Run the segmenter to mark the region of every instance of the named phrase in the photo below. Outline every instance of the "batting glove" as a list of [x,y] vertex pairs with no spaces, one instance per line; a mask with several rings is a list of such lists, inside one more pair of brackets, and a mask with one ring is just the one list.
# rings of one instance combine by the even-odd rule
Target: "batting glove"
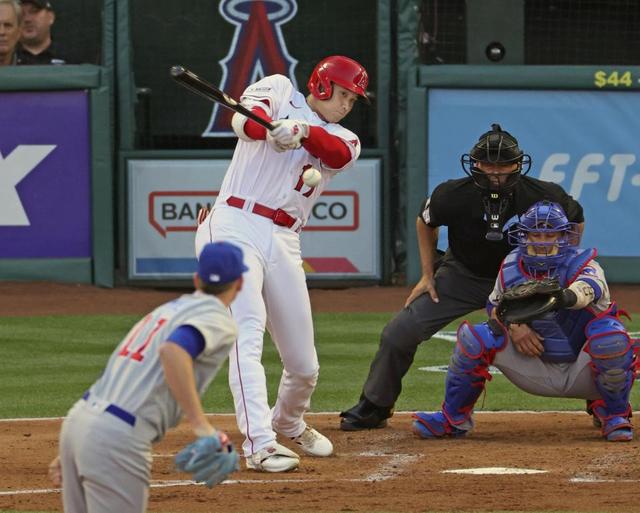
[[271,143],[276,149],[276,151],[285,151],[291,149],[296,149],[301,148],[302,140],[308,137],[310,129],[308,123],[298,120],[289,120],[285,119],[276,121],[272,123],[274,128],[267,133],[267,140],[271,139]]
[[203,483],[210,488],[226,479],[228,475],[235,471],[239,470],[239,456],[225,432],[218,431],[212,435],[198,438],[195,442],[191,443],[176,455],[175,462],[177,469],[184,472],[192,473],[194,481]]

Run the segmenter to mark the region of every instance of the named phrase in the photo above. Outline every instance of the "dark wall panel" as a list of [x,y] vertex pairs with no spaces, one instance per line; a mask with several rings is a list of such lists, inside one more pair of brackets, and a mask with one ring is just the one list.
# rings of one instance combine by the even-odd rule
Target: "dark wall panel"
[[[187,3],[165,0],[137,0],[131,4],[131,17],[134,71],[136,86],[147,90],[141,99],[137,112],[138,137],[136,146],[146,148],[219,148],[232,147],[235,142],[234,138],[201,137],[211,115],[212,104],[179,87],[169,79],[168,70],[174,64],[185,65],[215,84],[221,84],[222,69],[219,63],[229,52],[235,29],[218,11],[219,2],[208,0],[193,0]],[[280,27],[290,56],[299,61],[295,69],[295,75],[299,88],[305,92],[308,76],[317,61],[329,54],[344,54],[359,60],[368,70],[372,80],[370,86],[374,90],[377,58],[376,3],[369,0],[310,2],[298,0],[297,15]],[[375,145],[375,101],[373,108],[359,105],[343,124],[357,131],[365,146]],[[238,8],[246,8],[252,2],[238,2]]]

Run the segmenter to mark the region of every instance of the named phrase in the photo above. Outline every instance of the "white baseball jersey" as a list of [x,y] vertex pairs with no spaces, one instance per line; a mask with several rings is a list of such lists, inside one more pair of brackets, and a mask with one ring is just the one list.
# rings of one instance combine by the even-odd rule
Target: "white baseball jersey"
[[[278,434],[288,438],[299,436],[307,428],[303,417],[310,405],[310,399],[317,382],[319,367],[314,341],[312,313],[303,265],[298,229],[306,223],[313,204],[336,173],[350,167],[360,154],[360,142],[356,135],[337,124],[324,122],[308,105],[304,96],[295,90],[289,79],[280,75],[267,77],[248,87],[242,97],[242,104],[250,108],[257,104],[273,119],[303,120],[341,138],[350,150],[351,160],[341,169],[330,169],[303,148],[278,152],[265,140],[245,141],[239,140],[214,208],[198,229],[195,242],[197,255],[207,242],[226,239],[242,248],[249,271],[245,273],[242,289],[230,307],[239,328],[238,339],[230,354],[229,381],[234,400],[238,427],[245,437],[243,448],[245,456],[250,456],[273,444]],[[265,329],[269,331],[277,348],[284,367],[274,407],[269,407],[265,371],[261,361]],[[256,204],[274,210],[281,209],[296,220],[291,228],[273,223],[272,218],[255,213]],[[316,187],[305,186],[301,176],[308,165],[319,169],[323,178]]]
[[[264,141],[245,141],[239,140],[230,165],[224,179],[216,205],[223,204],[230,195],[259,203],[275,209],[279,208],[284,210],[291,216],[301,220],[303,226],[307,221],[313,204],[325,188],[329,180],[338,172],[349,168],[359,156],[361,150],[359,138],[352,132],[338,124],[325,122],[308,106],[305,96],[296,90],[290,80],[282,75],[272,75],[261,80],[247,88],[241,98],[242,104],[250,109],[255,106],[259,106],[274,120],[282,119],[303,120],[311,125],[320,126],[329,133],[344,140],[351,153],[351,161],[341,169],[331,169],[303,148],[277,153]],[[307,187],[302,181],[302,175],[307,166],[312,166],[321,171],[322,181],[315,187]]]

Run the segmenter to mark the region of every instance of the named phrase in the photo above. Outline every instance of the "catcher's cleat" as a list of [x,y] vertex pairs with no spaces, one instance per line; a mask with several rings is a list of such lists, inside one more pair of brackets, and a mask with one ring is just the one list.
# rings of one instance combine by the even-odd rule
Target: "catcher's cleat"
[[363,396],[360,402],[350,409],[340,413],[341,420],[340,425],[340,429],[344,431],[355,431],[367,429],[375,429],[387,427],[387,419],[393,415],[393,409],[389,407],[378,407]]
[[296,469],[299,464],[299,457],[296,453],[285,447],[275,442],[272,445],[268,446],[246,458],[246,464],[247,468],[253,470],[261,472],[284,472]]
[[300,446],[303,452],[310,456],[323,457],[330,456],[333,452],[333,444],[328,438],[309,426],[307,426],[301,435],[290,439]]
[[592,418],[592,423],[595,428],[600,429],[602,428],[602,423],[600,419],[595,415],[592,408],[592,404],[594,403],[594,400],[586,400],[586,411]]
[[[417,412],[412,415],[414,419],[412,426],[413,431],[418,437],[426,439],[450,437],[464,437],[470,430],[461,429],[453,425],[448,421],[442,411],[432,413],[422,412]],[[466,421],[465,425],[472,425],[471,421]]]
[[603,434],[609,442],[625,442],[633,440],[633,428],[629,420],[626,417],[616,416],[605,420],[603,430]]

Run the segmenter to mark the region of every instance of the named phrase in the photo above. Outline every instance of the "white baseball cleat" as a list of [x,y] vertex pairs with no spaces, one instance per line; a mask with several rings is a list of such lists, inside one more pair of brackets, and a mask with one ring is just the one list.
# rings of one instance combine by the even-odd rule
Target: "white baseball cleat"
[[292,470],[298,467],[299,463],[299,457],[295,452],[275,442],[273,444],[266,447],[246,458],[246,467],[250,469],[261,472],[284,472]]
[[333,447],[332,443],[328,438],[309,426],[307,426],[301,435],[290,439],[299,445],[304,453],[311,456],[322,457],[330,456],[333,452]]

